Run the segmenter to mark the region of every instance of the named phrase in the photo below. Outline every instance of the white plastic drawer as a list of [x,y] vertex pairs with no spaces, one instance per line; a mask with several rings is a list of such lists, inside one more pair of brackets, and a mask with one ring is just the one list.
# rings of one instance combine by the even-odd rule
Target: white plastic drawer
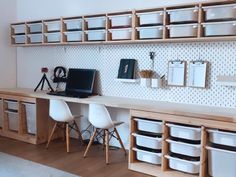
[[11,37],[13,38],[15,44],[25,44],[26,42],[26,35],[16,35]]
[[200,169],[200,162],[198,161],[190,161],[178,158],[173,157],[166,155],[168,156],[164,156],[168,159],[169,159],[169,167],[175,170],[181,171],[187,173],[194,174],[198,174]]
[[27,129],[28,133],[32,134],[36,134],[36,104],[30,103],[23,103],[25,107],[26,115],[27,125]]
[[232,35],[236,35],[236,21],[229,21],[227,22],[220,22],[204,23],[202,24],[204,28],[204,35],[207,36],[221,36]]
[[88,41],[105,41],[106,37],[105,38],[106,34],[106,31],[104,30],[92,30],[90,31],[85,31],[85,32],[87,35]]
[[132,25],[132,15],[130,14],[126,14],[122,15],[116,15],[107,17],[111,20],[111,27],[131,27]]
[[29,32],[32,33],[42,33],[42,23],[33,23],[31,24],[27,24],[29,28]]
[[173,124],[167,124],[167,125],[170,129],[170,135],[173,137],[184,139],[198,141],[202,140],[201,139],[201,128],[192,127],[188,126],[177,125]]
[[18,123],[19,123],[18,117],[18,113],[16,112],[5,111],[8,113],[9,127],[9,129],[14,131],[18,131],[19,129]]
[[47,33],[46,35],[45,33],[46,39],[46,41],[49,43],[54,43],[62,41],[61,40],[61,33]]
[[205,12],[205,21],[221,20],[230,19],[235,19],[236,17],[236,4],[229,4],[225,5],[209,6],[203,7],[203,9]]
[[198,145],[185,143],[172,140],[168,140],[170,139],[166,140],[169,143],[170,151],[173,153],[184,155],[190,156],[193,157],[200,157],[201,153],[201,146],[200,144]]
[[157,11],[155,12],[151,12],[141,13],[137,13],[137,15],[139,18],[139,25],[141,26],[154,25],[163,24],[163,16],[164,12],[162,11]]
[[106,17],[92,17],[90,18],[85,18],[85,20],[87,23],[87,28],[90,29],[105,29],[106,27]]
[[45,22],[46,28],[48,33],[49,32],[54,32],[61,31],[61,21],[52,21],[48,22]]
[[155,121],[142,119],[136,118],[134,119],[137,123],[137,129],[140,131],[149,132],[153,133],[158,134],[162,133],[162,122],[160,121]]
[[207,130],[207,131],[209,134],[209,138],[210,142],[217,144],[230,146],[235,147],[236,147],[236,131],[235,133],[222,131],[218,130]]
[[31,34],[33,35],[28,35],[30,42],[31,43],[42,43],[43,41],[43,35],[41,34]]
[[67,31],[78,30],[82,30],[82,24],[83,20],[81,19],[72,19],[68,20],[64,20],[64,21],[66,28]]
[[25,24],[22,24],[18,25],[12,25],[14,35],[15,34],[25,34],[26,30],[26,25]]
[[126,28],[122,29],[110,29],[109,32],[111,33],[112,39],[113,40],[130,40],[132,35],[132,29],[130,28]]
[[191,22],[198,22],[198,14],[199,8],[197,7],[195,7],[193,8],[176,9],[172,10],[167,10],[167,12],[169,15],[170,19],[170,23]]
[[9,100],[4,100],[4,101],[7,105],[7,109],[14,110],[18,110],[18,107],[19,105],[17,101]]
[[0,100],[0,127],[2,127],[3,123],[3,106],[1,98]]
[[163,37],[163,26],[158,26],[154,27],[140,27],[136,28],[139,33],[139,39],[159,39]]
[[139,161],[141,161],[157,165],[160,165],[161,163],[161,158],[162,154],[160,153],[156,153],[142,150],[135,148],[132,149],[137,152],[136,153],[137,156],[136,156]]
[[66,34],[66,38],[67,40],[65,41],[70,42],[81,42],[82,40],[82,38],[83,32],[79,31],[77,32],[64,32],[65,36]]
[[162,138],[156,137],[152,137],[144,135],[142,135],[134,133],[132,134],[135,138],[136,136],[136,145],[143,147],[149,148],[153,149],[158,150],[162,149]]
[[167,26],[167,28],[169,31],[169,35],[171,38],[186,37],[197,37],[198,25],[199,24],[186,24],[184,25],[171,25]]

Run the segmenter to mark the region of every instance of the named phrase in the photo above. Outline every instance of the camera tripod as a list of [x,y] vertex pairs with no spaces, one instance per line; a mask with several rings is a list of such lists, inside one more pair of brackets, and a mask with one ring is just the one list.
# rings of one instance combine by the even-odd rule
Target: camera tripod
[[46,81],[50,89],[50,92],[54,92],[54,90],[51,86],[48,79],[47,78],[46,74],[44,73],[39,83],[35,89],[34,90],[35,93],[40,86],[41,84],[41,90],[43,90],[45,82]]

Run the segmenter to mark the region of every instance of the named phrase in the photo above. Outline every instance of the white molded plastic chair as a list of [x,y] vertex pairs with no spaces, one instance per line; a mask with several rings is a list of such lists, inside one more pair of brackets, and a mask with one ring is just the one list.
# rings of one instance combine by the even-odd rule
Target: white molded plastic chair
[[[57,99],[52,99],[50,100],[49,113],[50,117],[55,121],[55,123],[48,139],[48,142],[46,146],[47,149],[49,145],[51,140],[54,133],[57,128],[62,128],[65,133],[66,139],[67,152],[69,152],[70,132],[69,128],[70,129],[74,129],[78,134],[78,138],[80,139],[82,144],[83,144],[83,139],[79,128],[75,120],[75,118],[79,118],[82,116],[76,116],[72,115],[72,114],[69,107],[65,101]],[[64,136],[63,134],[63,138],[64,140]]]
[[[92,144],[97,133],[99,133],[98,130],[98,129],[102,129],[104,133],[103,136],[103,146],[105,143],[106,149],[106,162],[108,165],[109,161],[109,135],[110,135],[116,138],[119,142],[126,155],[126,151],[123,144],[119,134],[116,128],[116,126],[120,125],[124,122],[120,122],[112,121],[111,117],[107,109],[104,105],[100,104],[90,104],[89,107],[89,119],[90,123],[94,126],[95,129],[92,136],[91,135],[90,141],[88,145],[84,154],[84,156],[85,158],[87,154],[89,149]],[[108,130],[112,128],[113,128],[113,132]],[[113,135],[115,132],[116,136]]]

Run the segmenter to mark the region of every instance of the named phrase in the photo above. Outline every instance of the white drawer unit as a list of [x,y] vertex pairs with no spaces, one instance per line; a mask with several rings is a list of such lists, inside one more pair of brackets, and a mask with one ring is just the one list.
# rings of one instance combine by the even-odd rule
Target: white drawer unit
[[216,22],[206,23],[202,23],[204,30],[204,34],[206,37],[211,36],[226,36],[230,35],[228,36],[236,35],[236,21],[227,21],[225,22]]
[[30,103],[23,103],[25,107],[26,116],[27,124],[27,129],[28,133],[32,134],[36,134],[36,104]]
[[109,31],[111,34],[112,41],[113,40],[130,40],[132,36],[132,29],[130,28],[124,28],[120,29],[109,29]]
[[13,38],[13,43],[16,44],[25,44],[26,42],[26,38],[27,40],[26,35],[15,35],[11,37]]
[[146,132],[150,132],[153,133],[158,134],[162,133],[162,125],[163,125],[162,121],[156,121],[143,119],[137,118],[133,119],[137,122],[137,129],[140,131]]
[[18,110],[19,105],[17,101],[11,100],[4,100],[4,101],[7,105],[7,109],[10,110]]
[[159,150],[162,148],[162,138],[158,137],[153,137],[139,134],[135,133],[131,134],[135,137],[136,137],[136,145],[141,146],[139,147],[144,147],[152,149]]
[[169,15],[170,23],[176,23],[193,22],[198,22],[198,15],[199,7],[195,6],[197,7],[189,8],[177,9],[167,10],[167,12]]
[[66,41],[69,42],[81,42],[82,40],[83,32],[81,31],[76,31],[72,32],[64,32],[64,33],[66,37]]
[[12,25],[13,30],[13,34],[25,34],[26,32],[26,25],[24,24],[21,24],[17,25]]
[[165,27],[161,26],[154,26],[152,27],[137,27],[136,30],[138,31],[139,35],[139,39],[161,39],[163,36],[163,28]]
[[198,174],[200,170],[200,162],[198,161],[191,161],[178,158],[169,156],[169,155],[164,156],[168,159],[169,159],[169,167],[172,169],[180,171],[187,173],[194,174]]
[[50,21],[44,22],[46,26],[46,31],[49,32],[57,32],[61,31],[61,21],[59,20],[55,21]]
[[46,42],[51,43],[56,43],[61,41],[61,33],[47,33],[45,34],[46,38]]
[[85,18],[85,22],[87,23],[87,27],[89,30],[94,29],[105,29],[106,27],[106,17],[102,16],[100,17],[93,17]]
[[18,113],[17,112],[7,111],[6,112],[8,115],[9,125],[8,129],[9,127],[9,130],[18,131],[19,129],[19,124],[18,126],[19,122],[18,117]]
[[172,140],[168,139],[169,140],[165,140],[169,143],[170,151],[173,153],[184,155],[190,156],[193,157],[200,157],[201,153],[201,145],[199,144],[200,145],[186,143]]
[[42,43],[43,41],[43,35],[41,34],[30,34],[32,35],[28,35],[30,43]]
[[106,37],[106,30],[88,30],[90,31],[85,31],[85,33],[87,36],[87,40],[90,41],[105,41]]
[[66,31],[69,31],[82,30],[82,27],[83,19],[79,18],[80,19],[72,19],[64,20],[65,25],[66,29]]
[[210,6],[202,7],[205,13],[205,21],[210,21],[223,20],[232,19],[236,19],[236,4],[225,4],[227,5],[222,5]]
[[184,139],[196,141],[200,141],[201,139],[201,128],[193,127],[189,126],[185,126],[173,124],[167,124],[167,125],[170,129],[170,134],[172,137]]
[[207,130],[207,131],[209,134],[209,139],[211,143],[215,143],[216,144],[229,146],[236,147],[236,131],[235,133],[231,132],[222,131],[218,130]]
[[186,24],[182,25],[168,25],[167,28],[169,30],[169,34],[170,38],[188,37],[197,37],[198,25],[199,24]]
[[42,29],[43,29],[42,23],[30,23],[32,24],[27,24],[27,25],[29,29],[29,33],[42,33]]
[[132,25],[132,14],[123,14],[121,15],[116,15],[108,16],[108,17],[111,22],[111,26],[112,28],[125,27],[131,27]]
[[139,18],[139,25],[142,26],[148,26],[153,25],[151,26],[163,24],[163,16],[164,12],[162,11],[156,11],[154,12],[149,12],[141,13],[137,13],[137,17]]
[[160,153],[156,153],[143,150],[137,149],[138,148],[133,148],[133,151],[136,151],[136,158],[140,161],[141,161],[157,165],[160,165],[161,163],[161,158],[162,154]]

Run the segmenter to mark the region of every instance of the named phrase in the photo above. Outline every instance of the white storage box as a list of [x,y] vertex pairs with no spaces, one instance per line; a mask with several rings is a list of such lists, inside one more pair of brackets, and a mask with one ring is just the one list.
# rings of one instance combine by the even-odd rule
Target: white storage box
[[179,9],[167,10],[168,15],[169,13],[170,19],[170,23],[174,23],[191,22],[198,22],[198,13],[199,9],[198,7],[195,7],[191,8],[187,8]]
[[163,24],[163,13],[164,15],[163,11],[157,11],[155,12],[149,12],[141,13],[137,13],[137,15],[139,18],[139,25],[141,26],[156,25]]
[[25,107],[26,112],[27,128],[28,133],[32,134],[36,134],[36,104],[28,103],[23,103]]
[[3,123],[3,106],[1,98],[0,100],[0,127],[2,127]]
[[157,26],[153,27],[140,27],[136,28],[139,33],[139,39],[159,39],[163,37],[163,26]]
[[216,130],[207,130],[207,131],[209,134],[209,138],[210,142],[217,144],[229,146],[236,147],[236,131],[235,133],[222,131]]
[[22,24],[18,25],[12,25],[13,30],[14,34],[25,34],[26,30],[26,25],[25,24]]
[[198,25],[199,24],[185,24],[183,25],[171,25],[167,26],[167,27],[169,31],[169,35],[171,38],[186,37],[197,37]]
[[165,140],[169,143],[170,151],[173,153],[184,155],[190,156],[193,157],[200,157],[201,153],[201,145],[199,144],[200,145],[191,144],[180,142],[175,141],[171,140],[167,139],[169,140]]
[[66,36],[67,42],[78,42],[82,41],[82,36],[83,32],[79,31],[77,32],[64,32],[64,33]]
[[220,36],[224,35],[222,36],[231,35],[236,35],[236,21],[229,21],[227,22],[220,22],[204,23],[202,24],[204,28],[204,35],[207,36]]
[[18,113],[17,112],[13,112],[7,111],[8,115],[9,123],[9,129],[14,131],[18,131],[19,130],[18,126],[19,128],[18,124],[19,122],[18,117]]
[[87,28],[90,29],[105,29],[106,27],[106,17],[92,17],[90,18],[85,18],[85,20],[87,23]]
[[5,103],[7,103],[7,109],[14,110],[18,110],[18,107],[19,105],[17,101],[9,100],[4,100]]
[[143,147],[159,150],[162,149],[162,138],[156,137],[154,137],[143,135],[138,134],[134,133],[132,134],[135,138],[136,136],[136,145]]
[[112,40],[130,40],[132,36],[132,29],[130,28],[126,28],[122,29],[109,29],[110,34],[111,32]]
[[80,19],[72,19],[68,20],[64,20],[64,21],[66,28],[67,31],[78,30],[82,30],[82,21],[84,20]]
[[205,12],[205,21],[221,20],[230,19],[236,19],[236,4],[229,4],[225,5],[209,6],[203,7],[203,9]]
[[167,124],[167,125],[170,129],[170,135],[173,137],[184,139],[198,141],[202,140],[201,139],[201,128],[198,128],[186,126],[171,124]]
[[42,23],[33,23],[31,24],[27,24],[29,28],[29,32],[32,33],[42,33]]
[[46,35],[45,33],[46,39],[46,41],[49,43],[54,43],[62,41],[61,40],[61,33],[47,33]]
[[104,30],[93,30],[89,31],[85,31],[85,32],[87,35],[88,42],[89,41],[105,41],[106,37],[106,31]]
[[161,158],[162,154],[160,153],[156,153],[142,150],[135,148],[132,149],[135,151],[136,151],[137,156],[136,156],[139,161],[141,161],[157,165],[160,165],[161,163]]
[[131,27],[132,25],[132,15],[130,14],[125,14],[121,15],[116,15],[107,17],[111,20],[111,27]]
[[30,42],[31,43],[42,43],[43,39],[43,35],[41,34],[31,34],[33,35],[28,35]]
[[61,31],[61,22],[59,21],[48,21],[50,22],[45,22],[46,28],[48,33],[49,32],[54,32]]
[[235,177],[236,175],[236,152],[232,151],[219,149],[210,147],[206,147],[208,151],[208,171],[210,176],[215,177]]
[[153,133],[158,134],[162,133],[162,122],[160,121],[155,121],[142,119],[136,118],[134,119],[137,123],[137,129],[140,131],[149,132]]
[[13,38],[15,44],[25,44],[26,42],[26,36],[24,35],[16,35],[11,37]]

